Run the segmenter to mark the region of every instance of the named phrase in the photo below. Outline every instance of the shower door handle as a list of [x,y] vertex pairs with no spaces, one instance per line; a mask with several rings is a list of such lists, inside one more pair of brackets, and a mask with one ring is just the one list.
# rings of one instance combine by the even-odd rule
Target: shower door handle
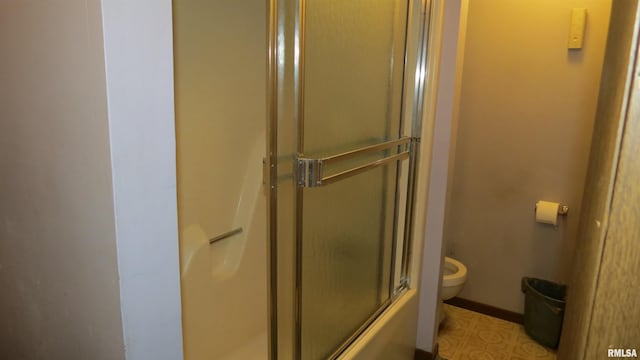
[[[298,185],[302,187],[317,187],[329,184],[361,173],[392,162],[404,160],[409,158],[410,152],[411,137],[402,137],[398,139],[369,146],[339,154],[316,159],[301,157],[297,158]],[[375,153],[391,149],[396,149],[397,153],[389,155],[377,160],[329,175],[324,174],[326,166],[332,164],[362,155]]]

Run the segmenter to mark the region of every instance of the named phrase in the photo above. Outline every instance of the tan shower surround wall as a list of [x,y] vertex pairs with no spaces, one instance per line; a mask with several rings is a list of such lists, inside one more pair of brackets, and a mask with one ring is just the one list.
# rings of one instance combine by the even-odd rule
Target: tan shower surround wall
[[[447,205],[445,237],[449,254],[466,264],[470,273],[461,297],[516,312],[523,311],[523,296],[520,291],[521,276],[531,276],[566,282],[572,261],[597,101],[611,1],[595,0],[570,1],[544,0],[471,0],[469,6],[458,125],[450,200]],[[537,200],[558,201],[571,207],[568,217],[560,221],[559,228],[534,222],[534,207]],[[580,50],[567,50],[571,11],[575,7],[587,7],[588,16],[584,47]]]
[[203,2],[184,0],[174,2],[174,34],[177,156],[178,204],[179,227],[181,232],[190,225],[198,224],[209,237],[229,231],[242,189],[242,177],[248,165],[248,159],[252,146],[265,131],[265,86],[264,81],[266,77],[264,27],[264,3],[251,0],[228,2]]

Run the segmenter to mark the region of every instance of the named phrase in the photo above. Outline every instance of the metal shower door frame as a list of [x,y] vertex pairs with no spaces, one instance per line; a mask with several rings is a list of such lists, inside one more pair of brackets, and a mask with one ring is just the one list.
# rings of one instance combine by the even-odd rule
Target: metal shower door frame
[[[269,359],[301,359],[301,349],[302,227],[299,222],[302,217],[303,187],[321,186],[336,180],[322,175],[323,162],[360,152],[373,151],[397,146],[397,154],[337,175],[338,178],[350,176],[390,162],[408,159],[408,179],[404,231],[403,251],[401,264],[396,264],[396,237],[394,233],[390,293],[390,297],[329,359],[335,359],[394,301],[411,285],[409,275],[410,270],[416,171],[418,165],[423,97],[425,84],[426,54],[431,0],[408,0],[408,17],[406,28],[403,80],[403,94],[400,129],[405,129],[404,121],[411,121],[410,135],[362,149],[321,159],[305,158],[303,154],[304,136],[303,128],[304,94],[304,50],[305,40],[304,25],[306,0],[268,0],[268,28],[267,151],[266,165],[268,177],[265,181],[268,189],[268,242],[267,246],[268,316]],[[281,349],[279,335],[280,327],[287,325],[278,323],[278,317],[284,309],[278,309],[279,295],[279,252],[278,205],[278,185],[283,182],[283,177],[278,168],[286,168],[285,182],[291,180],[296,184],[295,197],[296,224],[295,229],[295,278],[293,291],[295,295],[293,313],[295,318],[292,343],[292,348],[285,352]],[[293,118],[297,134],[295,153],[278,154],[278,128],[282,116]],[[415,69],[407,69],[409,22],[417,19],[419,24],[417,60]],[[407,108],[405,94],[408,88],[405,84],[410,80],[407,74],[415,74],[415,82],[412,90],[411,109]],[[401,288],[393,289],[394,267],[401,265]],[[291,16],[295,18],[293,35],[286,22]],[[415,2],[420,2],[420,14],[412,14]],[[397,208],[393,214],[397,219]],[[291,45],[294,49],[291,55]],[[293,84],[288,86],[287,81]]]

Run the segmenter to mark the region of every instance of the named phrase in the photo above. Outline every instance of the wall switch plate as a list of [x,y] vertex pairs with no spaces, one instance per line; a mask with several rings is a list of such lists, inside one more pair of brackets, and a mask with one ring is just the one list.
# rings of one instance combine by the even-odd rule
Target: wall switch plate
[[571,49],[580,49],[583,47],[584,35],[586,24],[587,8],[572,8],[568,48]]

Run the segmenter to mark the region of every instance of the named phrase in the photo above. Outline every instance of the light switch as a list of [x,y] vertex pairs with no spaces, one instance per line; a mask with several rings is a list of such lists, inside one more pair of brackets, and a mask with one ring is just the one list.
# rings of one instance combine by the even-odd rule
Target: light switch
[[583,46],[584,35],[586,23],[587,9],[585,8],[572,8],[568,48],[571,49],[581,49]]

